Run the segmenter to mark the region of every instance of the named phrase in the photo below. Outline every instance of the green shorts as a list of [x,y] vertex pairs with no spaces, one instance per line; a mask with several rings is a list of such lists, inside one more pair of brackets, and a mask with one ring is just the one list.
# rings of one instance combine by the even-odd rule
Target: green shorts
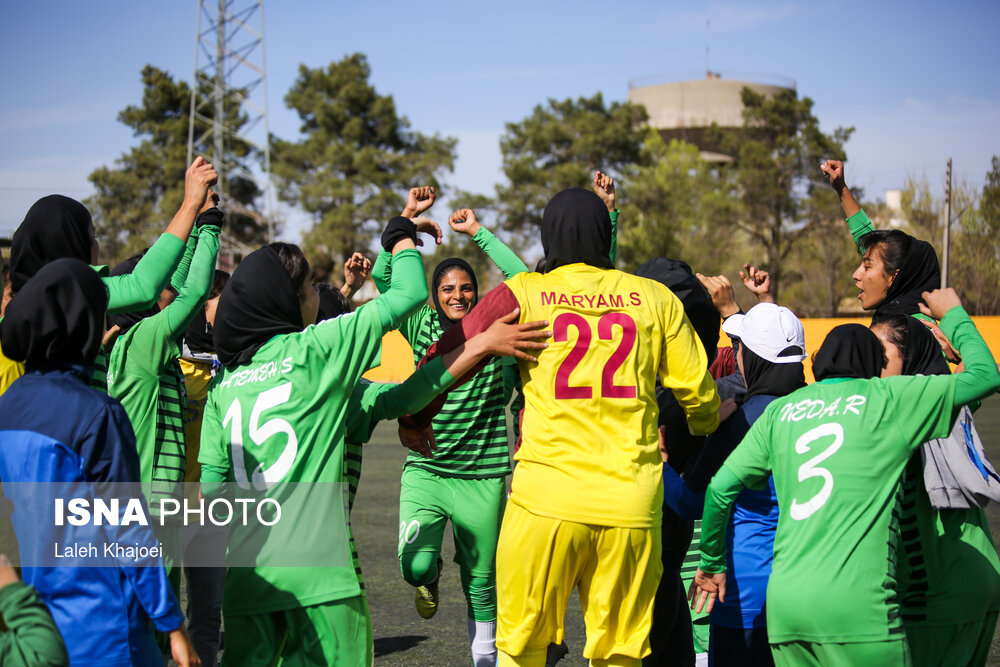
[[907,626],[907,638],[910,648],[914,667],[936,666],[948,664],[958,665],[981,666],[986,664],[999,613],[994,611],[987,613],[981,621],[947,626],[912,627]]
[[910,667],[912,663],[907,643],[904,638],[890,641],[845,643],[818,643],[801,641],[771,644],[772,653],[776,667],[844,667],[877,666]]
[[446,522],[451,519],[456,549],[455,561],[474,576],[489,577],[495,573],[495,557],[501,521],[506,501],[506,486],[504,477],[477,479],[443,477],[419,468],[406,466],[402,473],[400,498],[398,555],[401,559],[407,554],[424,551],[440,553]]
[[222,662],[222,667],[268,667],[280,663],[284,667],[331,665],[350,667],[370,667],[373,663],[373,631],[366,597],[363,595],[330,602],[280,611],[249,615],[225,615],[226,638]]

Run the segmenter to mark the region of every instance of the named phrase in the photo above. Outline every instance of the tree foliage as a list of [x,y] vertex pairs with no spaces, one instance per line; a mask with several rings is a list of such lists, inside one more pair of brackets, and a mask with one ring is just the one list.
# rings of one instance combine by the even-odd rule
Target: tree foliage
[[[949,286],[958,290],[969,313],[980,315],[1000,315],[1000,157],[995,156],[981,192],[977,192],[965,183],[958,183],[952,189],[952,222],[950,238],[949,271]],[[943,264],[943,227],[946,206],[943,198],[935,196],[926,177],[907,176],[901,195],[901,215],[905,231],[933,245]]]
[[742,92],[744,124],[741,132],[717,136],[734,156],[735,182],[741,193],[742,208],[736,224],[753,241],[762,247],[766,261],[763,266],[771,273],[773,294],[778,299],[784,261],[797,243],[807,235],[810,225],[805,215],[810,197],[828,187],[818,166],[826,158],[845,159],[844,146],[854,128],[838,128],[830,135],[820,132],[818,119],[812,113],[813,101],[807,97],[799,99],[793,90],[781,90],[771,98],[745,87]]
[[[131,129],[140,142],[120,157],[113,166],[100,166],[88,176],[97,191],[86,203],[94,216],[96,228],[102,244],[102,254],[107,261],[120,260],[149,245],[170,220],[183,199],[186,163],[191,90],[188,84],[151,65],[146,65],[141,72],[143,91],[141,104],[128,106],[118,114],[118,120]],[[258,216],[235,215],[230,212],[227,216],[227,235],[243,243],[258,244],[266,239],[266,221]],[[233,178],[226,185],[230,201],[251,208],[260,193],[254,182],[241,178]],[[229,124],[241,128],[247,122],[235,93],[223,103]],[[252,157],[249,145],[230,139],[225,144],[231,157],[246,164]],[[207,128],[202,122],[196,120],[195,137],[201,136]],[[195,154],[210,154],[212,146],[195,146]]]
[[[655,130],[650,129],[643,144],[639,162],[628,166],[622,178],[620,207],[622,212],[619,234],[619,263],[627,270],[632,271],[652,257],[664,256],[685,260],[696,271],[708,274],[716,274],[727,270],[734,244],[732,225],[738,210],[738,198],[730,183],[720,172],[701,157],[696,146],[674,139],[667,145]],[[721,229],[730,236],[725,243],[719,243]]]
[[456,139],[412,132],[407,118],[398,115],[393,97],[379,94],[369,82],[370,68],[364,55],[356,53],[326,67],[314,69],[300,65],[298,77],[284,99],[287,106],[299,115],[301,137],[295,142],[272,137],[272,170],[281,200],[296,204],[313,216],[313,226],[304,234],[304,245],[319,273],[339,264],[355,250],[366,250],[387,219],[401,210],[407,189],[415,184],[438,185],[436,175],[443,169],[452,170]]
[[533,231],[540,225],[544,206],[553,195],[567,187],[590,187],[593,171],[599,169],[618,177],[628,165],[640,162],[645,131],[642,126],[648,118],[644,106],[617,102],[606,105],[601,94],[597,93],[592,97],[559,101],[550,99],[547,105],[536,105],[531,115],[517,123],[508,123],[500,142],[503,170],[509,182],[496,188],[500,222],[504,229],[526,232]]

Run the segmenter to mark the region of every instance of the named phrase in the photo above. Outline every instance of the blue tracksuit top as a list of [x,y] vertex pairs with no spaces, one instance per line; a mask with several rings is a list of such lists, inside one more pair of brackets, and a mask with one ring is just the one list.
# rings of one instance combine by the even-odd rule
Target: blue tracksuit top
[[[738,496],[727,528],[727,561],[726,602],[717,601],[710,615],[710,623],[730,628],[745,628],[766,627],[765,612],[766,589],[773,562],[773,546],[778,517],[778,508],[773,479],[769,479],[766,490],[744,489]],[[726,458],[736,447],[765,409],[776,397],[756,394],[750,398],[712,434],[707,437],[700,456],[689,475],[683,479],[668,465],[663,466],[664,502],[683,518],[698,519],[702,516],[707,484]]]
[[[29,501],[32,486],[19,483],[36,482],[58,483],[50,487],[68,493],[102,483],[139,482],[139,464],[133,430],[119,401],[88,386],[92,368],[78,366],[57,368],[29,368],[0,398],[0,472],[5,496],[14,502],[13,521],[23,563],[40,563],[71,530],[74,537],[156,545],[152,529],[146,526],[56,527],[53,521],[38,519],[45,515]],[[72,666],[131,667],[135,665],[162,665],[162,657],[154,639],[152,625],[164,632],[176,629],[185,621],[162,565],[146,559],[151,566],[84,567],[44,566],[22,568],[25,582],[35,587],[49,608],[67,647]]]

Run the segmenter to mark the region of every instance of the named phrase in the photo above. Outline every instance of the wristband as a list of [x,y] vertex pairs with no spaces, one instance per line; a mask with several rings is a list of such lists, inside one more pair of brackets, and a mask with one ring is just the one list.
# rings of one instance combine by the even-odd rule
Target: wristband
[[410,219],[402,216],[396,216],[389,221],[381,237],[381,243],[384,249],[390,252],[398,241],[408,238],[416,243],[416,226]]
[[217,207],[213,207],[201,213],[200,213],[196,219],[195,224],[199,229],[205,226],[215,226],[221,229],[223,225],[224,215],[222,211]]

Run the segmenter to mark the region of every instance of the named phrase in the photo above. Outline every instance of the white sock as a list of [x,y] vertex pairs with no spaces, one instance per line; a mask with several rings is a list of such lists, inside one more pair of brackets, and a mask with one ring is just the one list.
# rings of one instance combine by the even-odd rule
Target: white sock
[[495,619],[488,622],[480,622],[468,617],[467,621],[474,667],[495,667],[497,659],[497,653],[495,637],[497,623]]

